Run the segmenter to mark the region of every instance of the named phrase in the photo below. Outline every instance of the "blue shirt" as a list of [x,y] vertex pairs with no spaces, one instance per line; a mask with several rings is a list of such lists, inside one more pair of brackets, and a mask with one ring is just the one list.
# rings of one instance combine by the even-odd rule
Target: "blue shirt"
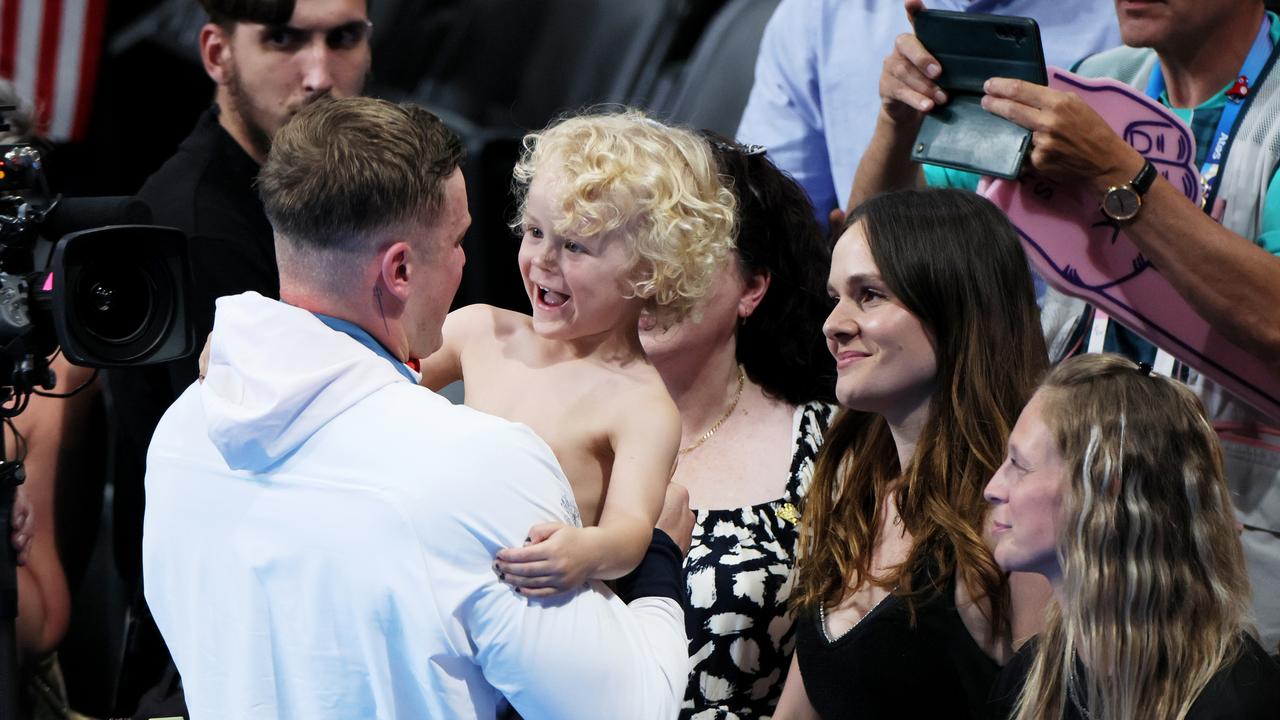
[[[884,58],[892,51],[896,36],[911,30],[901,2],[886,0],[782,0],[765,30],[755,72],[755,80],[737,135],[741,142],[765,145],[774,164],[795,177],[808,193],[824,228],[829,210],[843,205],[850,191],[856,168],[873,134],[879,107],[878,83]],[[1121,44],[1112,0],[1078,0],[1071,2],[1050,2],[1043,0],[931,0],[926,4],[933,9],[1034,17],[1039,22],[1047,64],[1068,68],[1082,57]]]
[[421,381],[409,367],[398,359],[383,345],[368,332],[359,326],[349,321],[320,313],[313,312],[314,316],[331,329],[348,335],[390,363],[396,370],[413,384],[417,384]]

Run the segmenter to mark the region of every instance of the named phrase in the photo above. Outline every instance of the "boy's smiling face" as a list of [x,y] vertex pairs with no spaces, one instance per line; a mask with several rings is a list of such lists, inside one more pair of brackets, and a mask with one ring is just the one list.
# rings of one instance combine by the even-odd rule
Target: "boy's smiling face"
[[618,230],[582,239],[562,234],[555,230],[563,215],[561,208],[564,186],[562,178],[553,171],[536,174],[528,188],[518,263],[533,310],[533,328],[540,336],[558,340],[577,340],[619,331],[633,333],[644,301],[634,297],[629,279],[632,269],[625,243],[624,231]]

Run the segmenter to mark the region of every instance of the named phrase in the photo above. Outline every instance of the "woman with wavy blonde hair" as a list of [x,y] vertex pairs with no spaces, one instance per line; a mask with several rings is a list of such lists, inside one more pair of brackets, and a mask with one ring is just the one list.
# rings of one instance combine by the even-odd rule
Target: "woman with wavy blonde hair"
[[548,522],[531,527],[525,547],[500,549],[494,567],[499,577],[530,598],[573,589],[589,579],[615,579],[631,571],[645,555],[668,485],[681,436],[680,417],[660,375],[646,356],[639,337],[639,317],[645,311],[667,323],[688,316],[709,291],[723,261],[733,250],[737,212],[733,193],[724,186],[708,144],[693,132],[659,123],[634,110],[569,117],[525,138],[523,155],[515,169],[521,237],[518,261],[533,316],[476,304],[450,313],[444,324],[443,347],[422,362],[423,384],[435,389],[464,378],[466,405],[529,426],[552,448],[574,492],[569,514],[579,513],[580,527]]
[[978,717],[984,713],[986,699],[1009,647],[1011,632],[1010,584],[993,559],[983,534],[987,509],[981,489],[1001,461],[1008,432],[1048,362],[1030,275],[1016,232],[998,209],[975,193],[928,188],[876,196],[854,209],[833,253],[828,288],[836,304],[823,328],[837,368],[836,397],[846,409],[834,422],[817,461],[803,516],[793,604],[798,608],[796,656],[774,719],[862,717]]
[[1005,570],[1041,573],[1053,584],[1056,598],[1043,633],[1023,648],[1005,670],[996,692],[993,716],[1032,720],[1095,718],[1140,720],[1276,718],[1280,711],[1280,668],[1247,633],[1249,585],[1216,435],[1195,395],[1187,388],[1117,355],[1084,355],[1065,362],[1048,375],[1023,412],[1009,440],[1007,459],[988,485],[996,559]]

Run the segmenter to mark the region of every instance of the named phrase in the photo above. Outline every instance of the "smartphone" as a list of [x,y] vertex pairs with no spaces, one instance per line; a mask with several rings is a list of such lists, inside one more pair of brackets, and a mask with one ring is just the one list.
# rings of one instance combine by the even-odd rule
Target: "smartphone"
[[1031,132],[1011,122],[985,111],[980,105],[985,81],[993,77],[1010,77],[1042,85],[1048,84],[1038,24],[1031,18],[929,10],[917,12],[914,23],[916,36],[941,65],[942,73],[936,81],[950,99],[926,115],[912,149],[911,160],[1015,180],[1030,149]]

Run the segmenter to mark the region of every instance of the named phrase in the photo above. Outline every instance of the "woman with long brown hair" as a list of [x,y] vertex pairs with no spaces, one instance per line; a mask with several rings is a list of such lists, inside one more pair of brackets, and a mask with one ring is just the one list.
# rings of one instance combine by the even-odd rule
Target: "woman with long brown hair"
[[1258,720],[1280,716],[1280,668],[1247,633],[1249,586],[1217,437],[1198,399],[1188,388],[1117,355],[1084,355],[1063,363],[1048,376],[1022,413],[1010,438],[1007,459],[988,485],[997,562],[1006,570],[1036,572],[1050,579],[1057,601],[1039,638],[1023,647],[1001,676],[991,717],[1036,720],[1123,718],[1127,720]]
[[981,488],[1002,461],[1007,433],[1048,362],[1027,263],[1011,225],[995,207],[975,194],[951,190],[913,190],[874,197],[853,210],[834,252],[828,287],[837,304],[823,328],[837,365],[836,397],[846,410],[835,420],[819,458],[803,517],[794,605],[798,611],[796,660],[774,718],[843,717],[974,717],[981,714],[1000,661],[1010,653],[1011,606],[1007,579],[992,557],[983,533],[987,510]]

